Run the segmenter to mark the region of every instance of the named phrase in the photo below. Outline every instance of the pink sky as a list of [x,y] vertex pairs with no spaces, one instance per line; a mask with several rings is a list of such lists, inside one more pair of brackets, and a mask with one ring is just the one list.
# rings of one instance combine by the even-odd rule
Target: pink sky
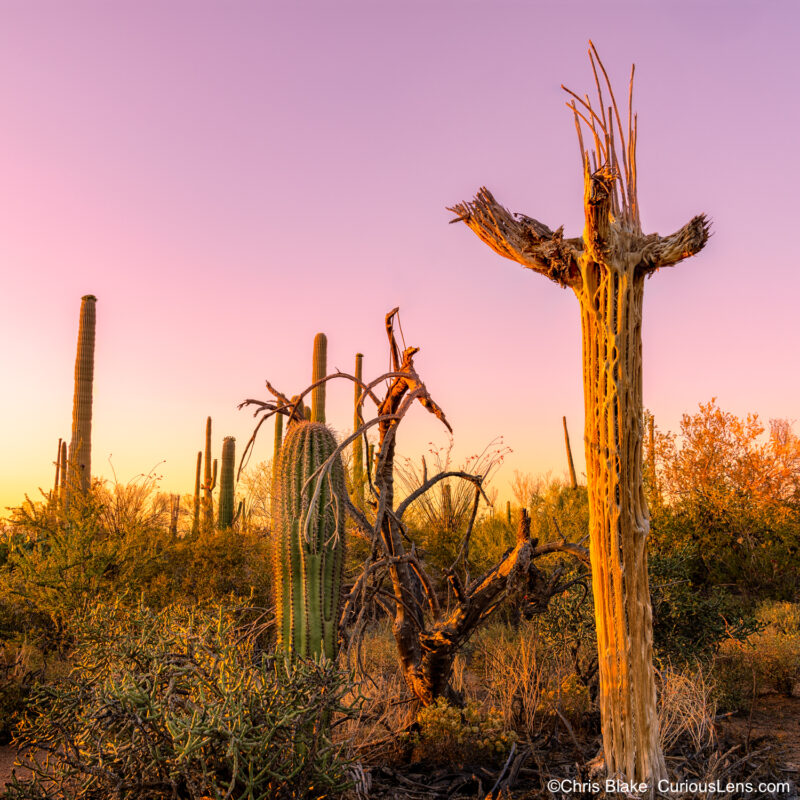
[[[587,39],[593,38],[621,94],[632,62],[637,64],[640,199],[644,229],[668,234],[701,210],[712,217],[714,236],[703,254],[647,282],[644,327],[644,400],[663,428],[676,429],[681,415],[714,396],[729,411],[795,419],[800,415],[800,371],[797,367],[800,276],[793,253],[800,119],[796,48],[800,5],[783,2],[361,2],[38,2],[6,0],[0,7],[0,339],[3,376],[0,508],[51,485],[57,439],[69,436],[78,310],[83,293],[98,296],[93,449],[94,473],[126,481],[158,464],[164,490],[190,492],[206,415],[213,416],[217,456],[223,435],[235,435],[241,448],[252,430],[252,418],[235,407],[245,397],[266,398],[265,378],[290,395],[309,383],[311,339],[318,330],[329,336],[329,366],[351,370],[356,351],[362,351],[368,376],[386,367],[383,314],[398,304],[407,343],[421,346],[417,369],[455,428],[457,454],[472,454],[499,434],[513,450],[496,482],[501,491],[516,469],[564,474],[561,414],[568,415],[581,470],[583,410],[578,305],[572,294],[494,254],[444,209],[486,184],[504,204],[577,236],[582,228],[581,177],[573,125],[559,84],[590,90]],[[420,407],[399,440],[408,456],[447,441],[444,429]],[[329,420],[342,431],[351,424],[352,387],[331,388]],[[271,427],[258,442],[254,462],[271,457]]]

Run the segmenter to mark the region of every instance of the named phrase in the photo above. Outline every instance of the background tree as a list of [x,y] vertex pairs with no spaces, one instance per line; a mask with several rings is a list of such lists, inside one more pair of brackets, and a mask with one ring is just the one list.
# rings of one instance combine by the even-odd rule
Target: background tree
[[[484,187],[472,201],[450,209],[496,252],[575,291],[581,314],[585,408],[585,442],[590,514],[590,547],[599,659],[601,717],[607,773],[622,773],[630,780],[654,782],[666,774],[660,746],[652,654],[652,616],[648,584],[646,541],[650,526],[642,478],[642,351],[641,336],[644,278],[701,250],[709,237],[706,216],[697,216],[672,236],[644,235],[640,224],[636,164],[637,123],[632,111],[632,70],[627,125],[623,127],[611,84],[591,42],[589,54],[597,90],[597,109],[570,90],[583,167],[585,227],[581,238],[564,239],[562,226],[555,230],[525,215],[508,213]],[[586,151],[580,122],[587,126],[595,149]],[[606,89],[611,102],[607,107],[602,92]]]
[[654,441],[658,482],[664,494],[664,505],[658,507],[654,518],[654,534],[661,549],[687,549],[695,553],[691,578],[702,588],[725,585],[745,594],[745,599],[795,599],[798,585],[797,553],[800,549],[800,441],[786,420],[771,420],[768,431],[755,413],[740,417],[720,409],[713,398],[692,415],[683,414],[678,437],[655,430]]

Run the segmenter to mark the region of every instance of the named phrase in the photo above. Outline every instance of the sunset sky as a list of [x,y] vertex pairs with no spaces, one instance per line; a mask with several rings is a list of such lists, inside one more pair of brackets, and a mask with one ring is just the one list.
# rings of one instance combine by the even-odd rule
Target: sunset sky
[[[503,204],[578,236],[582,227],[582,179],[574,127],[560,83],[583,93],[593,85],[586,44],[593,39],[620,94],[625,94],[631,61],[636,63],[635,105],[639,115],[639,197],[645,231],[668,234],[702,211],[712,218],[714,235],[701,255],[658,274],[645,285],[644,400],[662,428],[676,430],[681,415],[714,396],[725,410],[793,419],[800,418],[797,229],[800,4],[793,2],[475,2],[471,0],[424,2],[108,2],[5,0],[0,5],[0,361],[4,383],[0,398],[0,511],[51,485],[57,440],[70,434],[74,362],[81,295],[98,296],[92,471],[125,482],[155,467],[165,491],[191,492],[207,414],[213,417],[215,455],[225,434],[236,436],[240,453],[254,420],[235,406],[246,397],[266,399],[265,378],[290,396],[310,382],[312,339],[318,330],[329,337],[329,367],[350,371],[359,350],[369,377],[388,367],[383,315],[399,305],[406,343],[421,347],[416,367],[454,427],[456,462],[500,435],[513,450],[495,481],[502,495],[515,470],[565,473],[561,417],[567,415],[581,472],[583,411],[578,304],[573,294],[493,253],[445,209],[487,185]],[[400,452],[413,457],[448,441],[444,427],[419,407],[399,434]],[[329,389],[329,421],[341,432],[352,422],[352,387],[343,383]],[[261,434],[252,463],[272,457],[272,426]]]

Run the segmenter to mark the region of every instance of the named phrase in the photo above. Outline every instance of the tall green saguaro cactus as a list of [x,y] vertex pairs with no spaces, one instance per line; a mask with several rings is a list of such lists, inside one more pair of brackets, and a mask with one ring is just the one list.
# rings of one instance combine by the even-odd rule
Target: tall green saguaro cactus
[[85,495],[89,490],[91,478],[91,450],[92,404],[96,318],[96,297],[92,295],[84,295],[81,302],[74,380],[73,415],[68,470],[68,492],[79,492]]
[[211,447],[211,437],[212,421],[209,415],[206,423],[204,469],[204,481],[202,486],[203,492],[203,520],[202,522],[204,531],[211,531],[214,526],[213,497],[212,492],[216,485],[217,475],[217,462],[215,458],[213,461],[213,468],[212,470]]
[[220,475],[219,508],[218,513],[218,528],[223,529],[231,528],[233,522],[234,506],[234,476],[235,454],[235,437],[228,436],[223,439]]
[[[318,333],[314,338],[313,353],[312,384],[322,379],[327,375],[327,336],[323,333]],[[325,424],[326,383],[323,383],[312,390],[311,421]]]
[[292,656],[307,657],[323,654],[330,659],[335,658],[338,642],[338,624],[341,611],[343,570],[345,553],[345,505],[346,491],[343,465],[338,453],[319,482],[319,468],[333,453],[337,446],[333,433],[323,424],[312,422],[298,422],[290,426],[280,452],[278,466],[273,484],[273,558],[279,646]]
[[[364,469],[363,436],[359,436],[353,442],[353,468],[352,472],[353,490],[357,499],[363,499]],[[355,377],[358,381],[354,385],[354,432],[358,430],[363,424],[362,404],[359,402],[362,391],[361,383],[363,372],[363,354],[357,353],[355,357]]]

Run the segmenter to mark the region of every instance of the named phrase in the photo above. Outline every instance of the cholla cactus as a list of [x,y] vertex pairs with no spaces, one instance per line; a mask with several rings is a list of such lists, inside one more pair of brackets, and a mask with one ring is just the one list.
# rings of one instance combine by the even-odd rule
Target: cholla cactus
[[343,465],[338,453],[322,473],[320,469],[338,447],[332,432],[323,424],[312,422],[297,422],[290,427],[282,445],[273,483],[273,523],[274,527],[273,558],[278,625],[278,639],[280,647],[294,656],[309,657],[322,654],[331,659],[335,657],[338,644],[338,626],[341,609],[342,587],[345,547],[345,505],[346,491]]

